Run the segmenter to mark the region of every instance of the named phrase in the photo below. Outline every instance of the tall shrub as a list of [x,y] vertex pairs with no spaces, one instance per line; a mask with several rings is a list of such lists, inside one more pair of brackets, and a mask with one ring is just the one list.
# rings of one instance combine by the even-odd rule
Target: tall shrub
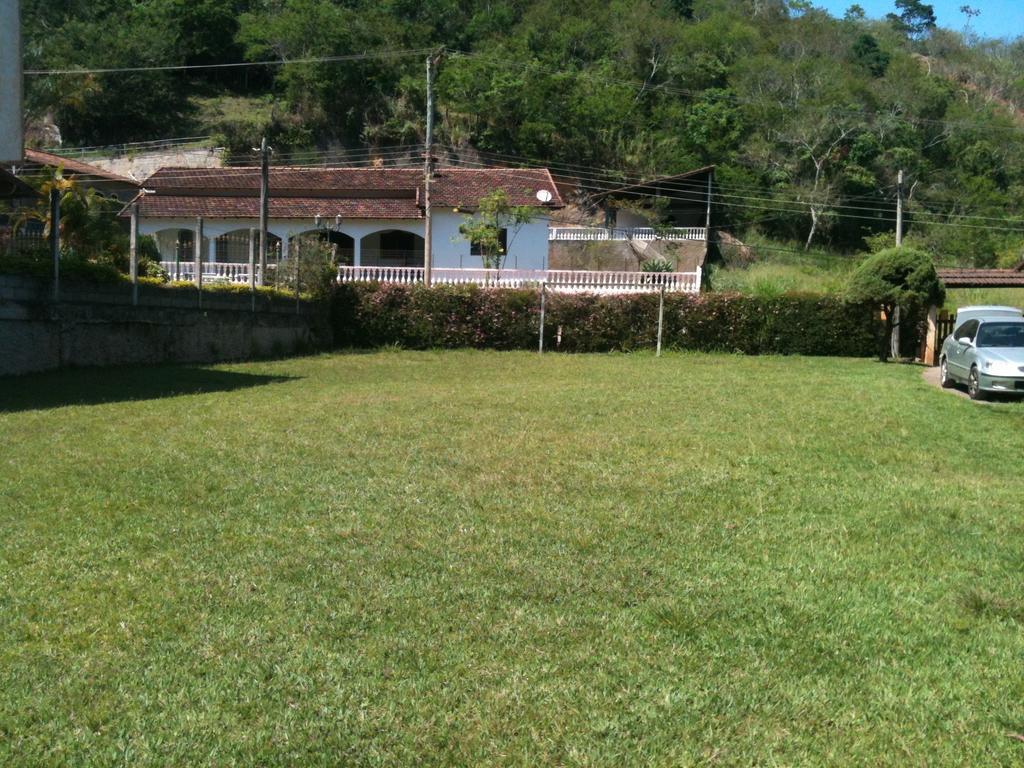
[[[928,254],[909,247],[901,247],[882,250],[866,259],[851,275],[846,291],[846,297],[850,302],[876,305],[885,312],[886,338],[894,339],[897,326],[894,320],[897,308],[901,308],[912,315],[931,305],[941,305],[945,299],[945,288],[938,276],[932,259]],[[879,348],[879,358],[884,362],[888,357],[889,349],[883,343]]]
[[[336,345],[344,347],[372,347],[395,344],[414,349],[470,347],[500,349],[536,349],[539,325],[539,296],[537,291],[447,286],[433,287],[367,284],[338,285],[332,297],[332,315]],[[749,353],[866,356],[875,353],[882,329],[874,305],[849,304],[835,297],[797,295],[763,298],[735,294],[667,295],[665,301],[663,344],[666,348]],[[629,351],[654,348],[657,332],[658,298],[657,294],[608,295],[548,293],[545,315],[545,349],[573,352]]]

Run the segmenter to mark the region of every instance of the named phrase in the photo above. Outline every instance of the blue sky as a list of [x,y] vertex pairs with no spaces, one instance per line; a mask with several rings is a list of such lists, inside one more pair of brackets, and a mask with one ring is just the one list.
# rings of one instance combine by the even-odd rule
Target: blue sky
[[[929,4],[933,5],[939,26],[960,30],[964,27],[965,18],[958,8],[966,4],[981,11],[981,15],[973,20],[971,29],[980,34],[990,37],[1016,37],[1024,35],[1024,0],[930,0]],[[855,2],[862,6],[870,17],[881,17],[895,10],[894,0],[814,0],[813,4],[825,8],[835,16],[842,16],[846,9]]]

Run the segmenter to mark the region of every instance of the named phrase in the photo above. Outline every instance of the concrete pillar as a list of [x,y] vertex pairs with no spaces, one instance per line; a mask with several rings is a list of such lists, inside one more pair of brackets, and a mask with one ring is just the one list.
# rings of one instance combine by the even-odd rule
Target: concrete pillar
[[207,259],[209,263],[214,263],[217,261],[216,256],[216,237],[210,236],[208,239],[208,257]]
[[353,236],[353,266],[361,266],[361,237]]
[[281,252],[280,257],[282,261],[288,258],[289,250],[289,238],[287,233],[281,237]]
[[927,319],[927,329],[925,343],[924,357],[923,362],[927,365],[933,366],[937,364],[938,358],[939,346],[943,340],[938,339],[938,309],[935,305],[929,308]]

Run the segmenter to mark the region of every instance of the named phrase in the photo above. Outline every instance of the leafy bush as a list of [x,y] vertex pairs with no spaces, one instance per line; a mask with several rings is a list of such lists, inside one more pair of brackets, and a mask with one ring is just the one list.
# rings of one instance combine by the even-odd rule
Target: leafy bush
[[[845,294],[850,301],[880,307],[886,314],[886,334],[891,337],[894,329],[893,320],[897,307],[911,315],[919,315],[930,306],[941,306],[945,299],[945,287],[938,277],[932,259],[927,253],[908,247],[884,249],[868,257],[852,274]],[[883,345],[878,352],[883,362],[889,354]]]
[[294,294],[297,283],[301,293],[318,298],[327,296],[336,275],[336,270],[330,245],[322,241],[315,235],[302,237],[299,243],[292,246],[292,252],[287,259],[281,260],[272,274],[275,288]]
[[[344,284],[335,287],[330,305],[336,345],[344,347],[378,347],[392,345],[415,349],[471,347],[501,349],[536,349],[539,324],[539,297],[537,291],[444,286],[433,287],[368,284]],[[873,306],[847,303],[835,297],[789,294],[772,298],[724,294],[668,294],[665,301],[663,344],[667,348],[751,353],[868,356],[877,351],[882,326]],[[545,348],[574,352],[626,351],[653,348],[656,340],[658,296],[654,294],[612,296],[549,293],[546,307]]]
[[646,259],[641,263],[640,268],[641,272],[658,273],[669,273],[675,271],[675,264],[670,260],[662,256],[657,256]]
[[[16,254],[0,254],[0,274],[14,274],[46,279],[53,279],[53,265],[51,256],[47,247],[21,250]],[[82,258],[71,251],[66,251],[61,254],[60,269],[61,278],[65,280],[86,281],[105,283],[118,283],[123,277],[113,264],[90,261]]]

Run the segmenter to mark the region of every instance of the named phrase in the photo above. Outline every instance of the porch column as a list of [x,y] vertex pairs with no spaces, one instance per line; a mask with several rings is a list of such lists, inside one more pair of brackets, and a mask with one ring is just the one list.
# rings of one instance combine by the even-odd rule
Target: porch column
[[288,259],[289,249],[289,237],[287,232],[281,238],[281,249],[280,258],[282,261]]
[[353,266],[361,266],[361,237],[353,236]]
[[208,239],[208,255],[207,259],[208,263],[216,263],[216,237],[211,235]]

